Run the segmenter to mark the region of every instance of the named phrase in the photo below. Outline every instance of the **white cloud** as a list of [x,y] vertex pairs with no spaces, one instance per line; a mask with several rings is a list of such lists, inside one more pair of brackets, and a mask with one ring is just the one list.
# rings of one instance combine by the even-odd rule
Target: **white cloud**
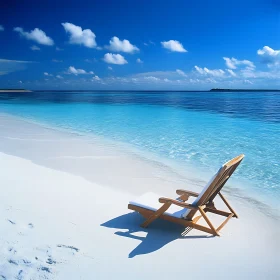
[[268,66],[279,65],[280,63],[280,50],[275,50],[271,48],[268,46],[264,46],[263,48],[258,50],[257,53],[261,58],[262,62],[267,64]]
[[205,67],[203,68],[201,68],[197,66],[195,66],[196,71],[201,74],[204,75],[211,75],[215,77],[223,77],[225,73],[222,69],[215,69],[211,70]]
[[156,77],[152,76],[148,76],[143,78],[146,80],[151,81],[159,81],[160,79]]
[[198,79],[192,79],[192,78],[188,81],[191,83],[195,83],[193,84],[200,83],[200,80]]
[[234,71],[230,69],[226,69],[230,74],[231,76],[236,77],[237,75]]
[[214,79],[212,78],[208,78],[204,81],[208,83],[212,83],[216,84],[218,82]]
[[63,79],[63,77],[59,75],[56,75],[56,78],[61,79]]
[[2,62],[9,63],[33,63],[33,61],[27,61],[13,60],[4,59],[0,59],[0,63],[4,63]]
[[187,52],[187,51],[179,41],[173,40],[168,40],[170,41],[165,41],[161,42],[162,46],[165,48],[171,50],[169,51],[178,52]]
[[218,77],[224,76],[225,72],[221,69],[217,69],[211,70],[205,67],[204,66],[204,71],[208,74],[213,76]]
[[4,31],[4,28],[1,24],[0,27],[0,31]]
[[179,69],[177,69],[176,72],[180,75],[184,77],[188,77],[186,73],[183,71]]
[[245,78],[263,79],[279,79],[280,74],[279,71],[255,71],[248,69],[244,69],[240,71],[241,75]]
[[128,40],[124,39],[125,40],[121,40],[117,37],[116,36],[112,37],[110,41],[109,40],[110,45],[105,47],[114,52],[120,52],[133,53],[137,51],[139,51],[139,47],[138,49],[135,45],[132,45]]
[[40,49],[38,46],[34,45],[29,48],[34,51],[39,51]]
[[91,59],[85,59],[84,61],[88,63],[93,63],[99,61],[95,58]]
[[240,65],[247,66],[249,68],[254,69],[255,67],[254,63],[248,60],[239,60],[235,58],[231,57],[233,58],[224,57],[223,58],[225,61],[226,62],[226,66],[231,69],[235,69],[238,68],[236,67]]
[[21,84],[24,82],[20,81],[18,82]]
[[96,74],[92,79],[92,81],[100,81],[101,80]]
[[104,55],[104,60],[106,63],[113,64],[117,64],[119,65],[126,64],[128,63],[122,55],[118,54],[117,54],[108,53]]
[[136,62],[141,64],[142,63],[144,62],[139,58],[138,59],[137,57]]
[[52,76],[54,75],[47,73],[49,72],[44,72],[44,75],[47,76]]
[[24,31],[23,28],[19,27],[15,27],[14,30],[15,31],[19,33],[22,36],[29,40],[32,40],[38,43],[39,44],[51,46],[54,45],[54,41],[49,37],[47,36],[45,32],[38,28],[36,28],[33,30],[29,32]]
[[79,26],[77,26],[71,23],[65,22],[67,23],[62,23],[62,25],[64,28],[66,32],[70,34],[70,38],[69,43],[72,44],[79,44],[89,48],[96,48],[97,46],[97,44],[95,40],[96,37],[94,33],[89,29],[84,29],[84,30]]
[[108,70],[112,70],[114,69],[110,66],[108,66]]
[[195,66],[195,69],[201,74],[205,74],[204,70],[201,68],[197,66]]
[[63,62],[63,60],[52,59],[52,62],[59,63]]
[[244,80],[244,82],[243,80],[244,84],[253,84],[253,82],[249,80]]
[[56,47],[56,51],[63,51],[63,49],[58,47]]
[[77,75],[84,74],[94,74],[92,71],[88,72],[87,72],[83,69],[77,69],[73,66],[70,66],[68,69],[68,73],[71,74]]
[[224,57],[223,58],[226,62],[227,67],[231,69],[236,69],[237,68],[230,58]]
[[149,42],[145,42],[143,43],[145,46],[154,45],[156,44],[152,41],[150,39]]
[[[246,67],[240,71],[236,71],[229,69],[210,69],[196,66],[195,71],[191,71],[185,72],[179,69],[175,71],[159,71],[139,73],[127,77],[130,78],[137,78],[137,84],[151,84],[160,85],[164,86],[164,84],[169,86],[184,85],[195,85],[200,88],[204,86],[207,90],[211,85],[217,87],[228,87],[230,83],[235,82],[236,87],[244,85],[244,80],[248,80],[256,84],[258,83],[262,85],[269,81],[275,81],[279,80],[280,75],[280,71],[275,68],[271,71],[263,72],[249,69]],[[178,77],[182,76],[182,78]]]
[[33,63],[32,61],[24,61],[14,60],[0,59],[0,75],[3,75],[20,70],[22,70],[26,68],[28,64]]
[[[173,81],[178,79],[178,72],[174,71],[152,71],[150,72],[146,72],[138,73],[133,75],[134,78],[137,78],[141,81],[147,81],[147,77],[154,77],[158,79],[158,80],[163,82],[164,84],[164,79],[169,79],[172,83]],[[148,80],[151,79],[151,80],[154,78],[148,78]]]

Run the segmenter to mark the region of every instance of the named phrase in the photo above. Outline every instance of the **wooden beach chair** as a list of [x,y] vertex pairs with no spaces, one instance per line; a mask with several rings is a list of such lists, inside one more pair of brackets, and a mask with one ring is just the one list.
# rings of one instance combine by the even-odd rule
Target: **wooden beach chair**
[[[224,164],[212,178],[204,188],[200,194],[191,191],[183,190],[178,190],[175,192],[179,195],[178,199],[163,198],[162,196],[159,200],[157,195],[152,193],[148,193],[129,203],[128,208],[138,212],[147,219],[144,222],[141,226],[146,227],[151,223],[158,218],[183,225],[186,229],[185,234],[194,228],[220,237],[219,232],[232,217],[238,218],[237,215],[223,195],[221,194],[221,190],[242,160],[244,157],[243,153]],[[213,225],[206,214],[208,212],[227,217],[216,229]],[[213,201],[218,194],[228,208],[229,212],[218,210]],[[204,226],[197,223],[201,217],[203,218],[208,226]],[[186,203],[190,196],[197,197],[192,204]],[[201,214],[195,217],[196,213]]]

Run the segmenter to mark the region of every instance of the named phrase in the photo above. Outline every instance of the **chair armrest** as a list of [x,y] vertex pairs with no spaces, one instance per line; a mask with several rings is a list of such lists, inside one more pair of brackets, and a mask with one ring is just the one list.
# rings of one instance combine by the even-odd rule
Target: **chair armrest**
[[159,202],[162,203],[168,203],[172,204],[185,208],[193,210],[197,210],[198,208],[189,204],[172,199],[168,198],[165,198],[161,197],[160,199],[159,197]]
[[199,196],[199,193],[194,192],[180,189],[175,191],[177,192],[176,193],[179,195],[183,195],[197,197]]

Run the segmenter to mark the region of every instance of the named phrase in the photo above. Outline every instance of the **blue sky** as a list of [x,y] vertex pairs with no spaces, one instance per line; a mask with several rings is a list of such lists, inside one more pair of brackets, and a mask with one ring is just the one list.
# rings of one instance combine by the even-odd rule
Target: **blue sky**
[[67,1],[35,1],[0,1],[0,88],[56,89],[145,89],[201,90],[215,87],[234,88],[280,88],[280,1],[274,0],[171,0],[131,0]]

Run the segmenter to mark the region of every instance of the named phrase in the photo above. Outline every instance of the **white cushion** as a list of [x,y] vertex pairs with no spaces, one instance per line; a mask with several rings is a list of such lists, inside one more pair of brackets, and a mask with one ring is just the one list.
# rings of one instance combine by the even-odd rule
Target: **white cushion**
[[[150,210],[155,211],[159,209],[159,208],[164,205],[158,201],[161,196],[157,194],[150,192],[148,192],[134,200],[129,202],[130,204],[144,208]],[[169,209],[164,213],[167,215],[179,218],[181,218],[184,213],[186,210],[186,209],[173,204],[169,207]]]
[[[220,171],[227,163],[224,164],[224,165],[220,167],[220,169],[216,172],[205,186],[197,198],[193,201],[192,205],[195,206],[197,206],[198,203],[201,198],[207,190],[214,180],[217,175]],[[183,214],[183,218],[186,218],[190,212],[191,210],[192,209],[187,209],[187,211]]]

